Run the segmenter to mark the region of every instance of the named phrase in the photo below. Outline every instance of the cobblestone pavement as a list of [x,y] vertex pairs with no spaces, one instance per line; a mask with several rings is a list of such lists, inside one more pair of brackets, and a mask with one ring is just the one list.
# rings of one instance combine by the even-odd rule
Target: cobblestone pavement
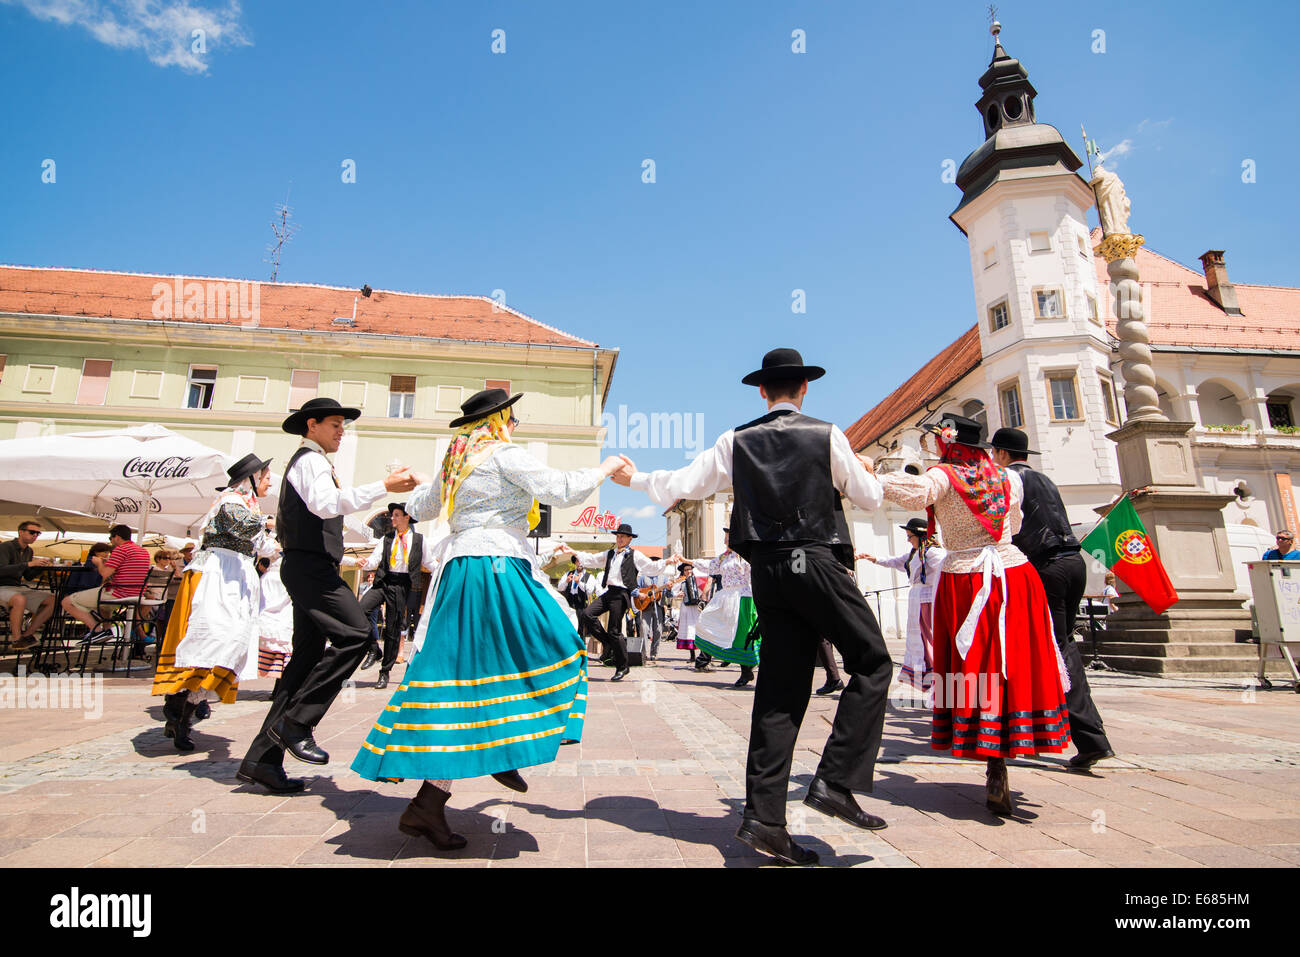
[[[365,782],[347,769],[366,731],[390,694],[373,689],[374,671],[360,673],[316,731],[333,760],[324,768],[290,763],[289,772],[309,780],[304,794],[278,798],[237,782],[233,772],[268,708],[270,681],[253,682],[194,730],[197,751],[180,755],[162,733],[160,704],[142,677],[104,679],[97,700],[91,684],[60,688],[37,678],[0,677],[0,866],[240,865],[744,867],[771,863],[734,840],[744,796],[744,765],[752,691],[733,689],[735,667],[701,675],[688,668],[684,652],[673,652],[615,685],[609,668],[593,667],[585,740],[562,748],[555,764],[524,771],[531,790],[516,795],[487,778],[456,782],[448,819],[470,842],[464,850],[447,854],[396,831],[396,818],[416,787]],[[1281,684],[1266,693],[1233,681],[1166,679],[1093,672],[1094,693],[1118,757],[1085,774],[1068,771],[1063,755],[1011,762],[1010,778],[1018,812],[1012,820],[998,819],[983,808],[983,765],[930,752],[928,712],[905,691],[891,698],[875,792],[859,801],[890,824],[883,832],[864,832],[810,810],[800,803],[830,728],[836,698],[813,698],[798,743],[791,780],[790,829],[832,866],[1277,866],[1300,865],[1300,697]]]

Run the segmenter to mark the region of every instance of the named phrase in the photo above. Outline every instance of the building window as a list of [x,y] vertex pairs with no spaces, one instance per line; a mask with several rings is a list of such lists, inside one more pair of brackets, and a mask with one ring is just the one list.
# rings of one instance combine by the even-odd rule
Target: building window
[[983,252],[984,267],[985,269],[989,268],[997,262],[996,246],[991,246]]
[[988,312],[990,331],[995,332],[1009,325],[1009,314],[1007,301],[1004,299],[990,307]]
[[1037,287],[1033,291],[1036,318],[1042,319],[1059,318],[1064,316],[1062,305],[1063,299],[1061,290],[1056,287]]
[[300,409],[304,403],[318,395],[319,389],[319,370],[294,369],[291,373],[291,377],[288,404],[288,410]]
[[1292,413],[1292,399],[1287,396],[1269,396],[1266,402],[1267,413],[1270,427],[1275,429],[1280,428],[1293,428],[1295,423]]
[[1102,375],[1099,379],[1101,389],[1103,409],[1106,421],[1111,424],[1118,425],[1119,423],[1113,382],[1109,377]]
[[130,398],[157,399],[161,397],[161,393],[163,381],[163,372],[158,370],[134,370],[130,392]]
[[269,380],[263,376],[252,376],[240,375],[237,380],[235,402],[242,404],[264,404]]
[[1051,246],[1050,239],[1050,234],[1046,231],[1029,232],[1029,248],[1031,252],[1039,252],[1050,251]]
[[1013,381],[999,388],[999,399],[1003,423],[1004,427],[1019,428],[1024,424],[1020,394],[1017,382]]
[[76,398],[76,404],[104,405],[106,397],[112,365],[112,360],[86,359],[83,364],[83,370]]
[[1076,235],[1079,254],[1082,256],[1087,257],[1088,253],[1087,241],[1083,235]]
[[1090,294],[1085,293],[1085,297],[1087,313],[1089,320],[1099,325],[1101,324],[1096,297]]
[[30,393],[49,394],[53,392],[56,367],[52,365],[32,365],[28,364],[27,371],[22,391]]
[[397,418],[412,418],[414,414],[416,376],[392,375],[390,379],[390,390],[388,417]]
[[486,379],[484,389],[501,389],[509,393],[511,389],[511,380],[490,379]]
[[185,407],[191,409],[210,409],[218,370],[214,367],[192,367],[189,372]]
[[1059,372],[1047,374],[1049,405],[1053,421],[1071,421],[1080,419],[1076,380],[1075,372]]

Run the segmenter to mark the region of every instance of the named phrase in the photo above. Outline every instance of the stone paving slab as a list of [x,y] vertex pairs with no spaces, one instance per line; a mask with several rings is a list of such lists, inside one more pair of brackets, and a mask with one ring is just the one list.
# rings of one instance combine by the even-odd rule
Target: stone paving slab
[[[347,767],[388,694],[373,688],[374,672],[358,674],[317,731],[332,760],[327,766],[293,765],[289,771],[308,780],[307,792],[283,798],[237,782],[234,773],[269,704],[270,682],[253,682],[194,730],[197,751],[181,755],[162,734],[159,703],[140,676],[31,690],[0,707],[0,866],[607,867],[770,867],[772,862],[734,839],[744,801],[744,771],[752,689],[732,689],[736,668],[696,674],[680,652],[669,651],[657,666],[636,669],[624,683],[609,683],[610,670],[593,664],[585,740],[561,749],[556,763],[525,771],[531,790],[519,795],[484,779],[456,782],[447,816],[469,845],[450,854],[396,831],[396,819],[416,788],[410,784],[378,784],[357,778]],[[909,690],[893,689],[874,792],[859,801],[891,825],[881,832],[863,832],[802,805],[834,715],[835,698],[813,698],[795,748],[788,813],[790,829],[834,867],[1280,867],[1300,865],[1300,699],[1286,687],[1258,691],[1237,680],[1173,679],[1099,672],[1088,675],[1118,757],[1085,774],[1070,771],[1059,755],[1009,761],[1016,816],[1007,821],[983,807],[983,766],[929,750],[929,714]]]

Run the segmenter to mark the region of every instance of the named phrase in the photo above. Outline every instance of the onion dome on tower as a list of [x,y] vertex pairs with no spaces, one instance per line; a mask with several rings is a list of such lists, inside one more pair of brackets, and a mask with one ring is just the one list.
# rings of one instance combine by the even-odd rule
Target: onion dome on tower
[[1072,173],[1083,164],[1056,128],[1036,121],[1034,101],[1037,94],[1023,65],[1004,50],[999,38],[1001,25],[995,21],[990,28],[996,43],[992,61],[979,81],[983,94],[976,104],[982,118],[986,140],[965,158],[958,171],[956,184],[963,192],[960,210],[996,182]]

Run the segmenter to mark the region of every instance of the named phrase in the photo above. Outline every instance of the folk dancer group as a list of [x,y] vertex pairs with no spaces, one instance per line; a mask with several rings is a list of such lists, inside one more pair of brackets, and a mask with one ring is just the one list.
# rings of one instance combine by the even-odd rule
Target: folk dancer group
[[[867,830],[887,825],[857,805],[854,791],[871,792],[893,667],[877,622],[851,575],[854,552],[840,496],[869,511],[889,501],[927,514],[926,524],[908,523],[914,548],[901,564],[934,589],[928,617],[922,591],[917,634],[904,663],[933,677],[932,747],[988,762],[986,803],[998,814],[1012,812],[1005,762],[1008,757],[1064,750],[1077,709],[1089,736],[1075,765],[1086,766],[1111,753],[1076,659],[1068,649],[1070,599],[1078,589],[1077,549],[1049,481],[1028,469],[1014,434],[999,432],[1009,468],[990,459],[976,423],[951,416],[937,433],[941,462],[923,475],[876,475],[870,458],[855,453],[838,427],[802,413],[809,383],[825,374],[791,349],[776,349],[742,383],[758,388],[768,414],[727,432],[684,469],[643,473],[622,455],[574,472],[549,469],[512,441],[518,395],[486,389],[467,400],[436,479],[398,468],[382,482],[342,490],[328,459],[358,411],[318,397],[290,415],[283,427],[304,439],[287,466],[275,528],[284,552],[279,573],[294,609],[292,653],[264,722],[237,775],[279,794],[303,790],[283,772],[283,753],[319,766],[329,760],[312,733],[365,654],[370,631],[358,599],[339,576],[343,515],[366,508],[388,492],[412,492],[373,561],[385,571],[383,601],[405,608],[401,575],[418,561],[434,572],[405,677],[374,723],[351,767],[366,780],[423,782],[398,825],[446,850],[465,845],[444,817],[453,779],[489,775],[516,792],[528,789],[519,769],[553,761],[561,744],[580,740],[586,713],[587,657],[579,627],[613,651],[616,682],[629,674],[621,623],[633,589],[680,557],[654,561],[629,547],[636,534],[624,524],[608,552],[584,557],[563,546],[542,557],[526,544],[542,503],[561,508],[581,504],[606,478],[644,493],[662,506],[731,489],[735,500],[724,555],[690,564],[722,578],[722,589],[699,624],[706,653],[751,669],[759,663],[746,772],[746,802],[738,839],[788,864],[811,864],[818,858],[788,834],[785,813],[792,757],[823,639],[840,652],[848,679],[805,804]],[[253,456],[231,469],[231,483],[212,513],[168,630],[156,693],[186,694],[170,711],[175,733],[184,736],[196,697],[231,700],[250,648],[257,648],[257,619],[228,602],[220,613],[207,610],[206,592],[251,589],[253,558],[268,551],[267,521],[256,508],[269,465]],[[434,546],[407,536],[409,522],[439,518],[446,528]],[[574,565],[559,592],[550,587],[542,565],[567,554]],[[604,593],[591,602],[585,568],[600,568]],[[1048,548],[1026,541],[1034,566],[1013,541],[1030,532]],[[205,616],[231,624],[218,635]],[[600,624],[608,611],[614,632]]]

